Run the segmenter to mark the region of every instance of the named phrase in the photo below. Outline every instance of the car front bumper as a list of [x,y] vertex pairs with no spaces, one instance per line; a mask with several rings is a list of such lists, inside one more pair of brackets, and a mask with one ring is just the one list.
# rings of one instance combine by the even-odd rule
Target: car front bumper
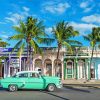
[[63,87],[62,83],[58,84],[55,86],[58,88],[62,88]]

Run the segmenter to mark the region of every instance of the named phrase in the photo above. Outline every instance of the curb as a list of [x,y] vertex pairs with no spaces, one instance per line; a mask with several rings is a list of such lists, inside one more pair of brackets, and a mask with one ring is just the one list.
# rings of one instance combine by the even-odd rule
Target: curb
[[63,84],[63,87],[73,87],[78,88],[76,87],[85,88],[87,87],[88,88],[96,88],[100,89],[100,84]]

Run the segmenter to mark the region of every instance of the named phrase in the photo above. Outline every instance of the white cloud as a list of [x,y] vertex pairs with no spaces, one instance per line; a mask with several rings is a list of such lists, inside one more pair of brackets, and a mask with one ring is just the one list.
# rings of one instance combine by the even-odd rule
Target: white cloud
[[48,33],[52,33],[52,27],[47,27],[49,28],[45,28],[45,32]]
[[100,23],[100,15],[99,14],[95,14],[95,15],[86,16],[81,19],[83,21],[89,23]]
[[21,20],[23,20],[30,15],[28,11],[29,11],[29,8],[28,8],[24,6],[23,8],[22,6],[23,9],[24,10],[19,13],[16,13],[8,12],[8,17],[5,17],[6,22],[11,22],[15,25],[18,25],[18,22]]
[[1,37],[4,39],[6,39],[10,36],[5,35],[1,35]]
[[30,10],[29,8],[24,6],[23,8],[25,12],[26,10],[26,12]]
[[46,2],[46,3],[42,5],[43,9],[43,11],[46,11],[52,13],[60,14],[64,13],[67,9],[68,8],[71,6],[66,2],[67,3],[62,3],[50,2]]
[[20,19],[23,19],[23,16],[17,13],[13,13],[8,16],[10,17],[5,17],[5,20],[9,22],[12,22],[13,24],[17,24]]
[[88,6],[88,2],[82,2],[80,5],[81,8],[86,8]]
[[87,7],[89,8],[85,8],[84,11],[84,12],[88,12],[92,10],[93,7]]
[[79,31],[81,35],[86,33],[87,32],[92,31],[90,30],[94,27],[98,27],[98,26],[94,24],[90,24],[82,23],[71,22],[70,24],[77,30]]
[[91,2],[93,1],[90,0],[88,0],[85,2],[80,3],[80,9],[81,7],[84,11],[82,12],[88,12],[92,10],[94,6],[95,5],[91,5],[92,3]]

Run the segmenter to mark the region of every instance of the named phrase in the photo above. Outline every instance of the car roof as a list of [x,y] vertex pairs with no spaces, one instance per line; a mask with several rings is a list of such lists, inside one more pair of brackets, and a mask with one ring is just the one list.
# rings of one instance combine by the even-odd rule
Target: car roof
[[19,71],[21,72],[17,72],[16,74],[27,73],[40,73],[37,71]]

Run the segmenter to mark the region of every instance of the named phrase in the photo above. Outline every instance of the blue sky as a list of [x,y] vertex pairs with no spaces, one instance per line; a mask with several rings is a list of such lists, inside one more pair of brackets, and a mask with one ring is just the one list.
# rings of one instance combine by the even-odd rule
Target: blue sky
[[[53,26],[55,26],[57,22],[64,20],[68,22],[70,22],[68,23],[74,27],[74,28],[80,32],[80,36],[76,38],[78,40],[84,44],[85,45],[89,45],[82,37],[82,35],[87,35],[85,34],[91,33],[91,31],[92,27],[96,27],[100,26],[100,1],[98,0],[0,0],[0,36],[4,40],[5,40],[10,36],[16,33],[14,31],[12,27],[12,26],[17,25],[20,19],[24,20],[28,17],[26,16],[33,16],[34,18],[38,18],[39,20],[43,20],[46,27],[45,31],[46,31],[47,34],[52,34],[51,31]],[[15,42],[8,42],[12,44],[10,45],[13,46]],[[52,44],[55,45],[55,44],[56,43]]]

